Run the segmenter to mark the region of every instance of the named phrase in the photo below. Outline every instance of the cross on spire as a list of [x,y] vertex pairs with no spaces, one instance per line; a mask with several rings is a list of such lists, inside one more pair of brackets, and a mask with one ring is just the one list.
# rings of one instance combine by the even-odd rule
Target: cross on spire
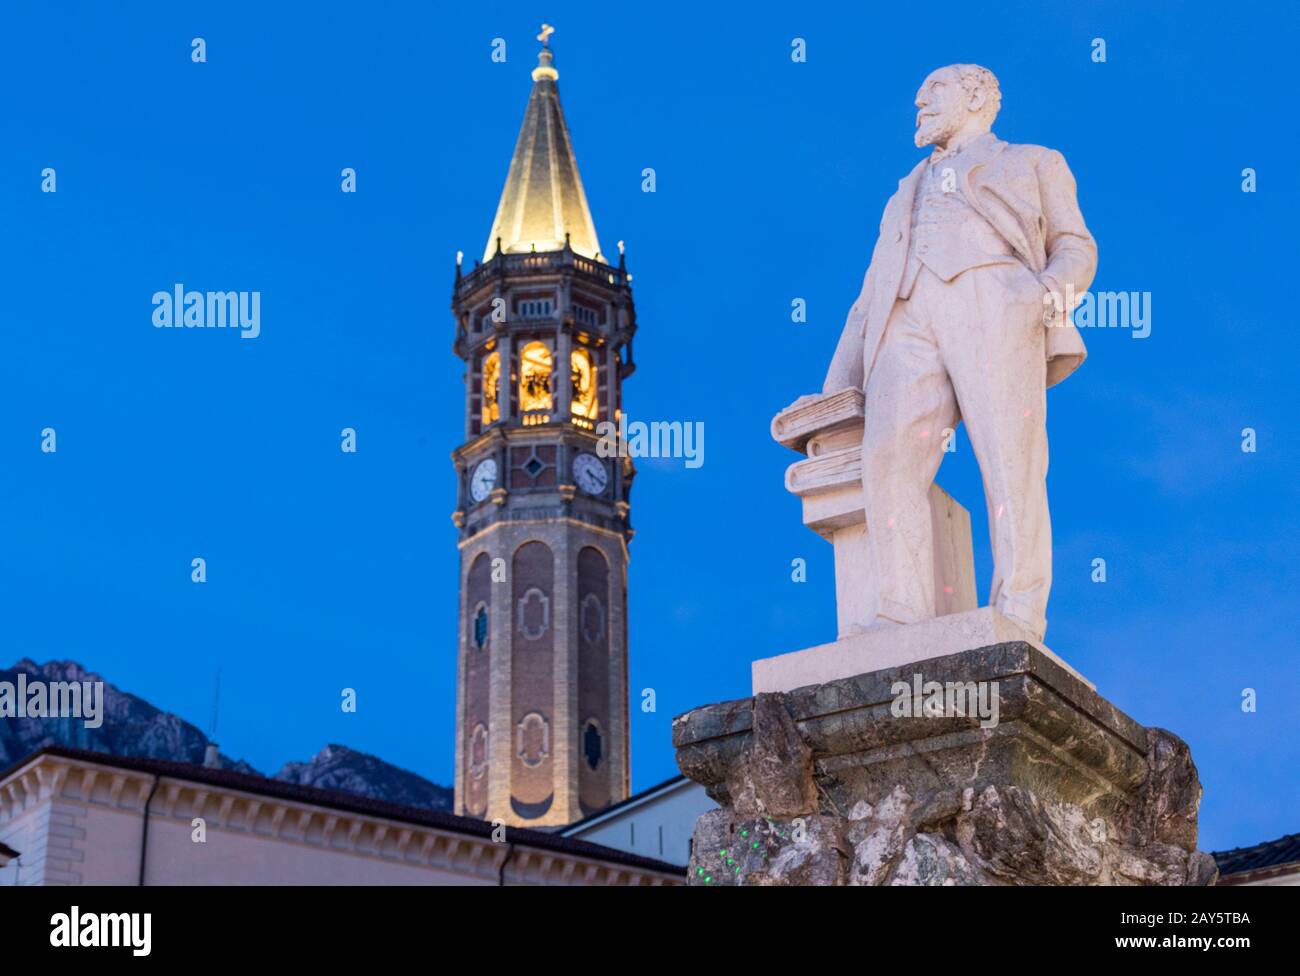
[[548,40],[550,35],[554,33],[555,27],[544,22],[541,26],[541,32],[537,35],[537,39],[542,42],[544,46],[549,46]]

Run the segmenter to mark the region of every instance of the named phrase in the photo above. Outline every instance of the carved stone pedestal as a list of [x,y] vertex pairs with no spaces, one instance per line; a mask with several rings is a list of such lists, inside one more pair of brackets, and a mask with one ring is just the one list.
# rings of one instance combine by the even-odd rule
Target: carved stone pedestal
[[697,885],[1109,885],[1207,885],[1218,877],[1212,857],[1196,850],[1200,782],[1186,744],[1168,731],[1140,726],[1027,641],[1011,641],[790,690],[700,707],[673,720],[678,767],[723,807],[700,818],[695,830],[690,881]]

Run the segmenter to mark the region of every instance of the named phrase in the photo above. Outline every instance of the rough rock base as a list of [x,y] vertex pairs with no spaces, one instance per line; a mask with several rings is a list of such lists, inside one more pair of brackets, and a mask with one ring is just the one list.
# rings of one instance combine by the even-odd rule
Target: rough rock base
[[[696,826],[690,872],[695,885],[1209,885],[1218,877],[1212,857],[1195,849],[1201,786],[1186,743],[1167,731],[1140,726],[1028,643],[1011,642],[781,693],[706,706],[674,719],[674,743],[681,772],[703,785],[722,809],[703,815]],[[946,707],[902,708],[902,687],[950,689]],[[996,722],[965,693],[997,696]]]

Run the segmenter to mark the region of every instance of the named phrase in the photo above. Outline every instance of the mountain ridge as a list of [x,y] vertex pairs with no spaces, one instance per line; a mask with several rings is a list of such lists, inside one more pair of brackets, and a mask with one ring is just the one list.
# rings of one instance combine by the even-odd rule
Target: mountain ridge
[[[0,683],[17,687],[20,673],[29,686],[34,682],[103,682],[103,723],[97,728],[87,728],[82,718],[0,716],[0,769],[7,768],[45,747],[55,745],[107,753],[119,756],[162,759],[202,765],[210,740],[197,727],[135,695],[123,691],[74,660],[48,661],[41,665],[26,656],[8,668],[0,668]],[[410,806],[450,812],[453,791],[372,755],[331,742],[307,761],[287,761],[272,778],[243,761],[218,753],[219,768]]]

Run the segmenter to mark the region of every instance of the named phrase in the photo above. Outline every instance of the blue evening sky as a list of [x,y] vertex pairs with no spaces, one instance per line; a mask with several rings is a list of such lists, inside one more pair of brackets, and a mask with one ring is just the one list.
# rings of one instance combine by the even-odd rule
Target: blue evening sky
[[[790,454],[769,440],[770,416],[820,383],[848,307],[858,293],[884,202],[915,161],[912,96],[929,69],[960,60],[989,66],[1003,84],[1002,138],[1060,148],[1079,181],[1082,210],[1101,248],[1096,289],[1151,293],[1151,336],[1088,329],[1089,362],[1049,396],[1056,575],[1047,642],[1140,723],[1167,727],[1189,740],[1203,780],[1202,847],[1229,848],[1300,830],[1300,746],[1295,389],[1296,11],[1289,3],[1015,2],[904,4],[566,4],[175,3],[10,5],[0,30],[0,329],[0,604],[4,660],[70,658],[207,730],[216,668],[224,669],[219,735],[223,750],[268,772],[338,741],[449,784],[452,776],[457,567],[452,450],[463,437],[462,373],[448,308],[455,250],[482,253],[528,94],[540,20],[551,21],[561,91],[598,232],[607,252],[625,238],[641,328],[626,402],[630,418],[704,422],[705,466],[642,460],[633,499],[630,625],[634,789],[673,775],[670,718],[696,705],[747,694],[750,661],[834,638],[831,547],[800,525],[798,502],[781,487]],[[196,289],[261,291],[262,336],[152,328],[150,296],[179,282]],[[982,489],[964,436],[939,481],[973,511],[981,598],[990,573]],[[358,429],[358,454],[338,450],[342,427]],[[359,193],[340,193],[340,169],[357,169]],[[209,583],[190,582],[192,557],[207,558]],[[40,453],[39,431],[57,429],[58,454]],[[357,688],[359,712],[340,712],[341,688]],[[807,39],[808,63],[790,61],[791,38]],[[809,581],[791,582],[791,559],[808,559]],[[39,192],[44,167],[57,169],[57,194]],[[207,39],[207,64],[189,60],[194,36]],[[1258,193],[1241,192],[1242,168],[1258,170]],[[646,687],[658,692],[655,714],[635,708]],[[795,297],[807,299],[808,323],[790,322]],[[657,170],[657,193],[641,192],[642,168]],[[493,38],[507,39],[507,62],[490,60]],[[1256,429],[1258,451],[1242,453],[1243,427]],[[1244,688],[1257,689],[1258,712],[1242,713]],[[1091,61],[1092,38],[1106,39],[1107,62]],[[1107,582],[1090,581],[1096,557],[1107,560]]]

